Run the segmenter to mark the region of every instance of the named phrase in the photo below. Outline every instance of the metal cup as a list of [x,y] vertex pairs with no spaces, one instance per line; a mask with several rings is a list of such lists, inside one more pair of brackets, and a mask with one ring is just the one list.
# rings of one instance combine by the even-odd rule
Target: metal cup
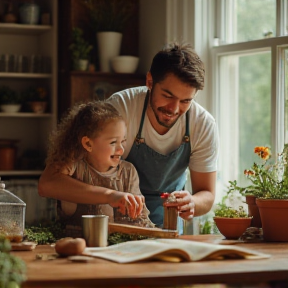
[[103,215],[82,215],[82,222],[83,236],[86,241],[87,246],[90,247],[106,247],[108,244],[108,224],[109,216]]

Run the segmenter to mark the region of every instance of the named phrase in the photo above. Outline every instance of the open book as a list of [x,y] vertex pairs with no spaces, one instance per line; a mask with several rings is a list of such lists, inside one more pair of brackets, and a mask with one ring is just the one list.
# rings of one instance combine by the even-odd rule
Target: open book
[[97,257],[120,263],[128,263],[143,260],[159,260],[173,262],[208,260],[231,259],[260,259],[269,258],[270,255],[259,253],[245,248],[228,245],[220,245],[177,239],[149,239],[145,240],[131,241],[102,248],[97,248],[91,247],[84,250],[83,254],[89,256]]

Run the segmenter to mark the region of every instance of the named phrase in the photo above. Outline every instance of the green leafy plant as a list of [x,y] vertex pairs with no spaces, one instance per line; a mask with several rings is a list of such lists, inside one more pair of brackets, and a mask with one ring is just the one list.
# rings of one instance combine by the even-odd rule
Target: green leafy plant
[[25,102],[31,102],[35,101],[39,102],[44,102],[48,101],[48,93],[47,89],[41,86],[31,86],[27,88],[27,89],[23,91],[22,95]]
[[237,181],[233,181],[229,181],[229,185],[225,195],[222,198],[221,203],[217,204],[215,209],[214,210],[215,217],[236,218],[247,218],[248,216],[247,212],[245,211],[243,206],[238,203],[239,204],[236,204],[238,200],[238,202],[243,203],[243,201],[242,196],[245,195],[246,189],[247,188],[242,188],[241,186],[237,185]]
[[261,159],[260,163],[254,163],[250,169],[245,169],[244,172],[245,176],[251,181],[251,184],[245,187],[239,186],[236,180],[232,181],[229,181],[230,187],[229,185],[227,195],[233,195],[237,192],[243,196],[251,195],[257,198],[272,199],[288,199],[288,144],[285,144],[283,151],[279,154],[277,159],[275,162],[271,162],[271,156],[270,147],[258,146],[254,148],[254,153],[258,155]]
[[116,232],[109,234],[108,239],[108,244],[111,245],[117,244],[129,241],[140,240],[146,239],[150,238],[148,236],[132,234],[121,233],[119,232]]
[[54,243],[58,240],[64,237],[65,237],[64,231],[65,231],[63,226],[58,222],[53,222],[46,225],[45,226],[40,224],[38,225],[31,226],[26,228],[24,234],[24,238],[26,241],[30,241],[35,242],[38,244],[49,244]]
[[77,27],[74,27],[72,30],[72,44],[70,44],[69,49],[71,50],[72,54],[72,58],[74,65],[78,60],[82,59],[86,59],[87,61],[89,58],[90,51],[93,49],[93,46],[88,43],[83,37],[83,30]]
[[109,31],[118,32],[122,33],[126,25],[131,18],[135,12],[136,2],[135,0],[82,0],[82,2],[88,9],[90,13],[91,18],[93,27],[95,32],[100,32]]
[[22,103],[22,99],[21,95],[15,92],[14,90],[7,86],[4,85],[0,87],[0,104],[20,104]]
[[227,194],[228,196],[235,193],[236,192],[237,192],[241,195],[246,195],[247,191],[247,187],[242,187],[238,185],[237,180],[233,180],[235,181],[228,181],[229,183]]
[[206,220],[202,223],[200,223],[200,233],[198,234],[212,234],[213,232],[213,222],[208,220]]
[[239,206],[239,208],[237,209],[227,206],[225,203],[219,203],[218,205],[217,203],[217,207],[214,211],[215,215],[215,217],[236,218],[248,218],[248,214],[247,213],[244,209],[243,206]]
[[252,184],[246,187],[245,195],[253,195],[258,198],[273,199],[288,199],[288,144],[285,144],[283,151],[278,156],[277,160],[273,163],[270,162],[271,154],[269,147],[260,146],[254,148],[254,152],[260,157],[262,161],[260,164],[254,163],[251,168],[244,171],[244,173],[251,182]]
[[15,288],[19,288],[22,282],[25,281],[26,277],[26,266],[25,262],[21,259],[11,254],[10,255],[11,246],[10,241],[6,238],[5,237],[0,235],[0,288],[8,288],[12,287]]

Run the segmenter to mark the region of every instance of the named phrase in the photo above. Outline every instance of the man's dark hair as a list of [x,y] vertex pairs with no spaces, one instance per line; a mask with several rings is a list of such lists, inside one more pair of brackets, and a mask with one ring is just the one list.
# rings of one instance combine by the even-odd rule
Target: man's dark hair
[[163,81],[167,75],[172,74],[178,77],[182,81],[194,87],[198,90],[202,90],[204,87],[204,82],[205,72],[204,65],[202,61],[193,48],[190,44],[184,44],[172,43],[166,45],[162,50],[157,53],[154,57],[151,65],[150,70],[154,84]]

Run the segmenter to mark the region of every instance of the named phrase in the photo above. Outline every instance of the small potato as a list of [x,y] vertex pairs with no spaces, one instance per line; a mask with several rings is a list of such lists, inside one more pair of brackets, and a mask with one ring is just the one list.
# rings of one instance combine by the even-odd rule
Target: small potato
[[65,256],[70,256],[82,254],[82,253],[86,247],[86,243],[85,239],[81,238],[75,238],[67,237],[59,240],[55,243],[55,251],[59,254]]

